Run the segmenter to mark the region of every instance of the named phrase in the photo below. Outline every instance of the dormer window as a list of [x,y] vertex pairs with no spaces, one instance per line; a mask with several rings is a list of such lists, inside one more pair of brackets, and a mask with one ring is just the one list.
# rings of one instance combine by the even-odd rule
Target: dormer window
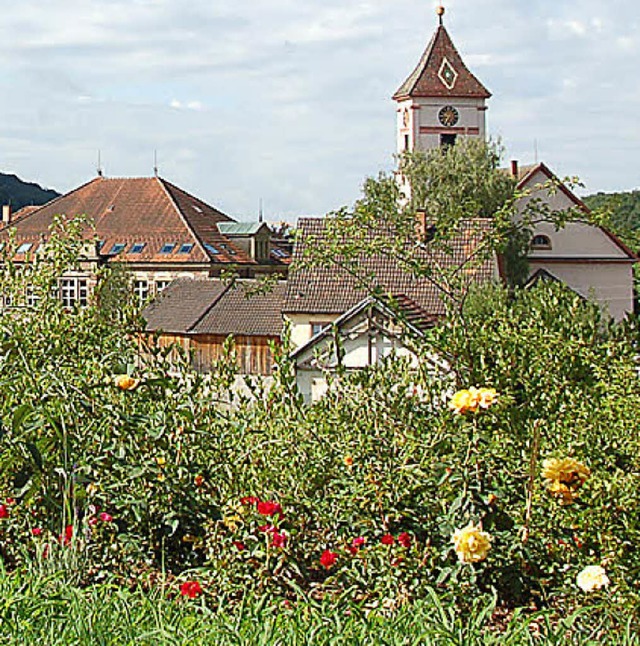
[[121,253],[125,248],[126,244],[124,243],[115,243],[111,249],[110,254],[115,255]]
[[537,234],[532,237],[531,243],[531,250],[551,250],[552,248],[551,240],[548,236],[541,234]]
[[30,251],[33,245],[32,243],[22,243],[18,248],[16,253],[19,254],[25,254]]

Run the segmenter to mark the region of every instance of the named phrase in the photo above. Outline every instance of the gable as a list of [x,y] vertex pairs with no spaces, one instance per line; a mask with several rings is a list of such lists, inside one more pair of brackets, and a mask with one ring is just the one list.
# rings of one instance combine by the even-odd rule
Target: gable
[[[551,242],[551,249],[538,249],[532,248],[529,254],[529,259],[572,259],[624,261],[636,261],[635,254],[610,232],[604,228],[583,222],[569,222],[558,232],[552,224],[546,222],[536,223],[532,230],[533,236],[540,235],[548,237]],[[521,213],[535,200],[541,200],[554,212],[561,212],[573,209],[586,214],[588,210],[582,201],[543,164],[528,168],[518,185],[519,190],[526,190],[531,193],[522,199],[517,207]],[[553,191],[544,186],[550,182],[556,183],[556,187]]]

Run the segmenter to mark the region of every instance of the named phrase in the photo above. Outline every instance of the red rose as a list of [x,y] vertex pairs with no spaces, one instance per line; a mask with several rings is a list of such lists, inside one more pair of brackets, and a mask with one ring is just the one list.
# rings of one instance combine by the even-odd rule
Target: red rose
[[189,598],[193,599],[199,596],[203,591],[201,586],[198,581],[188,581],[183,583],[180,587],[180,591],[181,595]]
[[352,540],[351,547],[357,548],[361,547],[365,544],[366,540],[364,537],[357,537]]
[[240,499],[241,504],[247,506],[256,505],[260,502],[258,498],[254,496],[247,496],[249,497],[244,497]]
[[412,540],[410,535],[406,532],[403,532],[399,534],[398,539],[398,543],[404,547],[404,548],[408,548],[411,546]]
[[347,546],[346,549],[349,553],[355,556],[357,553],[358,555],[359,550],[357,547],[349,546]]
[[247,548],[246,547],[241,541],[233,541],[233,545],[235,546],[238,551],[243,551]]
[[15,499],[13,498],[7,498],[6,500],[6,504],[9,505],[11,505],[15,503]]
[[105,512],[102,512],[99,516],[100,520],[104,522],[111,522],[113,521],[113,517],[109,514]]
[[90,517],[88,521],[89,526],[93,527],[93,526],[97,525],[98,519],[95,517]]
[[319,560],[320,560],[321,565],[327,569],[329,569],[336,563],[337,559],[337,554],[329,550],[324,550]]
[[9,517],[9,513],[7,508],[6,505],[2,504],[1,506],[0,504],[0,519],[7,518]]
[[282,515],[282,508],[279,504],[272,501],[262,501],[257,503],[257,510],[259,514],[266,516],[273,516],[277,514]]
[[69,545],[72,539],[73,535],[73,526],[71,525],[66,526],[64,531],[59,538],[59,542],[63,545]]
[[285,534],[275,531],[272,536],[272,545],[275,547],[281,548],[285,546],[287,538]]
[[381,544],[389,546],[394,544],[395,540],[393,536],[391,534],[387,534],[381,537]]
[[31,529],[31,534],[34,536],[38,536],[42,535],[43,531],[42,528],[38,527],[35,527]]

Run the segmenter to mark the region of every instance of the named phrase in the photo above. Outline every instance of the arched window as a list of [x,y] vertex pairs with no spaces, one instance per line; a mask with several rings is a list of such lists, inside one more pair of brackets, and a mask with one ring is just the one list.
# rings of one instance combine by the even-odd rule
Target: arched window
[[536,250],[551,250],[552,248],[551,240],[548,236],[541,234],[537,234],[532,237],[531,243],[531,249]]

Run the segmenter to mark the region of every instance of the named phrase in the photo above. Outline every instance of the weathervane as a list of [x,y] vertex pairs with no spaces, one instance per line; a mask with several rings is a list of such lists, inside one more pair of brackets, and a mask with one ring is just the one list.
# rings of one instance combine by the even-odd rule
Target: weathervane
[[439,16],[439,21],[441,27],[443,24],[443,19],[445,12],[445,8],[443,5],[439,5],[436,10],[437,15]]

